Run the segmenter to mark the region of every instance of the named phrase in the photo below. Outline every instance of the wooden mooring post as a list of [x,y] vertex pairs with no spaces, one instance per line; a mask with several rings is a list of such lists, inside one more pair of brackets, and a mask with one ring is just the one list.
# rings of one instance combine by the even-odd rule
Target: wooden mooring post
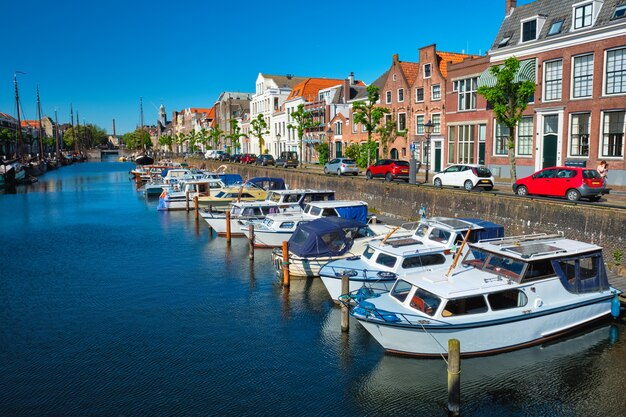
[[[342,332],[349,332],[349,307],[347,302],[342,302],[341,311],[341,328]],[[349,293],[349,276],[344,274],[341,279],[341,289],[342,287],[341,294],[343,295]]]
[[185,194],[186,198],[186,211],[189,212],[190,210],[190,198],[188,190]]
[[287,241],[282,241],[282,260],[283,282],[283,286],[288,287],[290,286],[289,265],[289,250]]
[[248,227],[249,239],[249,258],[250,260],[254,260],[254,243],[255,239],[254,230],[254,225],[249,223]]
[[200,221],[199,220],[199,207],[198,196],[194,196],[194,200],[195,218],[196,222]]
[[450,416],[460,416],[460,341],[456,339],[450,339],[448,342],[448,412]]
[[231,222],[230,224],[231,215],[230,210],[227,210],[226,213],[226,237],[227,243],[230,243],[231,241]]

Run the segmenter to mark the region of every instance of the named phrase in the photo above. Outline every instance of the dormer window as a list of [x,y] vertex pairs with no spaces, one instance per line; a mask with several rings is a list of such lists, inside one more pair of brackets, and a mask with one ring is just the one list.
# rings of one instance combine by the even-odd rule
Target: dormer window
[[619,6],[615,9],[615,10],[612,17],[612,21],[614,19],[618,19],[626,17],[626,4],[623,5]]
[[574,29],[580,29],[586,27],[592,26],[592,16],[593,4],[589,3],[574,8]]
[[550,36],[555,35],[561,33],[562,28],[563,26],[564,20],[560,20],[553,22],[546,36]]
[[393,81],[396,81],[397,79],[397,75],[395,74],[394,73],[392,77]]
[[522,23],[522,42],[526,42],[534,40],[537,38],[537,19],[528,21]]
[[498,48],[500,48],[508,45],[509,42],[511,38],[510,34],[509,36],[504,36],[500,41],[498,44]]
[[431,76],[431,64],[425,64],[424,67],[424,78],[430,78]]

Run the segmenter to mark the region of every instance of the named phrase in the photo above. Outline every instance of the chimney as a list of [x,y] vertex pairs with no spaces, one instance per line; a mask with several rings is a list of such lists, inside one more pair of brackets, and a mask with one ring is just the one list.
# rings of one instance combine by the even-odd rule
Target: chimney
[[348,78],[350,83],[350,85],[354,85],[355,83],[354,73],[352,72],[351,72]]
[[348,79],[344,79],[343,86],[343,103],[348,103],[350,96],[351,85],[353,85],[353,81],[351,81],[349,77]]
[[394,63],[399,61],[399,54],[394,54],[392,58],[392,62]]
[[505,9],[506,7],[505,13],[505,17],[508,17],[513,12],[516,7],[516,0],[505,0]]

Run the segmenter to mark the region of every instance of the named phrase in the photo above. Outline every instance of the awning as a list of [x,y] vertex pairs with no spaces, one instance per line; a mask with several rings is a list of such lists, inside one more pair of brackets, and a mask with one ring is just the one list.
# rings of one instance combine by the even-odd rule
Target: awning
[[[532,58],[527,60],[520,61],[520,65],[517,73],[514,78],[514,82],[518,82],[529,81],[536,83],[536,59]],[[497,79],[491,72],[491,67],[489,67],[481,74],[478,80],[478,87],[486,86],[489,87],[493,87],[497,84]]]

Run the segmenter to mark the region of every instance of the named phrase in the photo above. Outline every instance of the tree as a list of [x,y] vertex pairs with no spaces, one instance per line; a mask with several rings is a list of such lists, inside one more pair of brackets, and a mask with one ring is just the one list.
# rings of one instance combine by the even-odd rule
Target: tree
[[216,150],[219,148],[220,140],[224,132],[217,126],[216,126],[209,133],[210,140],[214,145]]
[[528,102],[534,93],[536,85],[531,81],[514,81],[520,65],[516,57],[510,57],[504,61],[503,65],[490,67],[490,72],[497,80],[494,87],[482,86],[478,88],[477,92],[484,97],[491,105],[497,121],[505,125],[508,129],[508,141],[507,141],[510,164],[510,170],[512,183],[516,182],[515,137],[515,128],[520,120],[525,109],[527,108]]
[[264,150],[265,142],[263,136],[264,135],[269,133],[267,124],[262,114],[258,114],[257,118],[251,121],[252,132],[253,136],[257,138],[259,142],[259,149],[262,154]]
[[317,144],[315,148],[318,153],[319,161],[319,163],[323,165],[324,164],[329,160],[330,150],[329,144],[325,142],[323,143]]
[[210,145],[209,144],[210,138],[207,130],[206,130],[203,126],[200,131],[198,133],[198,137],[197,141],[206,148]]
[[239,132],[242,131],[241,130],[236,119],[230,119],[229,123],[230,125],[230,133],[225,136],[225,139],[229,139],[233,148],[234,148],[234,153],[238,152],[240,148],[240,143],[239,139],[246,135]]
[[196,144],[198,141],[198,136],[196,131],[192,129],[188,135],[187,135],[186,139],[188,142],[188,151],[192,153],[194,152],[196,148]]
[[321,122],[314,121],[311,112],[305,110],[304,104],[299,104],[296,111],[292,111],[290,115],[296,124],[290,123],[287,127],[291,129],[295,129],[299,140],[299,146],[300,150],[299,163],[301,165],[303,161],[303,140],[304,130],[319,126]]
[[[369,85],[367,88],[367,101],[358,101],[353,103],[353,123],[359,123],[367,130],[367,149],[371,150],[371,146],[370,146],[372,134],[376,129],[380,121],[384,115],[389,113],[389,109],[374,105],[379,101],[379,89],[374,85]],[[367,166],[370,166],[370,152],[367,153]]]
[[171,153],[172,150],[172,145],[174,142],[174,138],[170,135],[164,135],[160,137],[159,138],[159,143],[161,146],[165,146]]
[[16,136],[15,131],[5,128],[0,131],[0,144],[2,144],[2,148],[3,152],[2,153],[7,156],[12,154],[12,146],[16,141]]
[[376,128],[376,133],[380,134],[380,140],[382,147],[383,157],[388,157],[388,145],[396,140],[397,137],[406,137],[406,131],[402,132],[397,130],[397,121],[393,117],[386,120],[386,121]]

